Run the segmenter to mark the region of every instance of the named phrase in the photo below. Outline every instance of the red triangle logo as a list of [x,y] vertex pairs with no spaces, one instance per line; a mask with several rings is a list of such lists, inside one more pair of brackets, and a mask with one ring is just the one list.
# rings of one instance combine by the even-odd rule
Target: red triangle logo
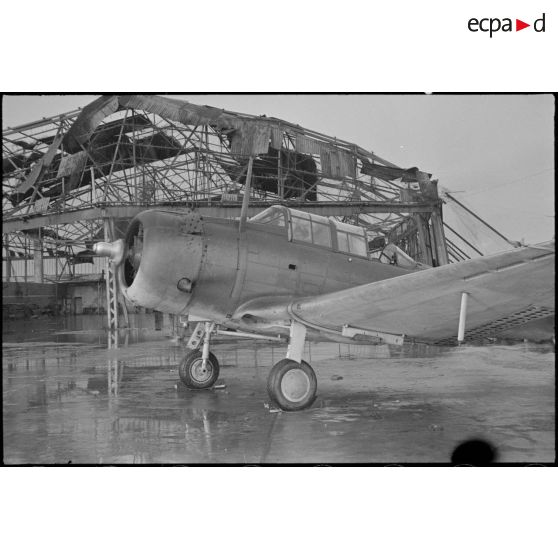
[[526,28],[530,26],[531,25],[522,21],[523,20],[516,19],[516,31],[519,31]]

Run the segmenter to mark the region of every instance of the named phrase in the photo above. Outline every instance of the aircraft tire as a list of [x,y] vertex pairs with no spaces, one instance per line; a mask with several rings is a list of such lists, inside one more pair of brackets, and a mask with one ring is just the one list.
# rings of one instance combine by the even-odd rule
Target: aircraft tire
[[184,385],[191,389],[206,389],[212,387],[218,379],[220,367],[217,359],[214,354],[210,352],[209,354],[206,373],[201,370],[202,358],[202,350],[194,350],[187,354],[182,360],[179,365],[179,376]]
[[317,386],[317,381],[315,373],[311,366],[306,362],[302,360],[300,364],[295,361],[288,359],[283,359],[274,365],[269,374],[267,386],[269,396],[272,401],[285,411],[297,411],[305,409],[311,406],[316,398]]

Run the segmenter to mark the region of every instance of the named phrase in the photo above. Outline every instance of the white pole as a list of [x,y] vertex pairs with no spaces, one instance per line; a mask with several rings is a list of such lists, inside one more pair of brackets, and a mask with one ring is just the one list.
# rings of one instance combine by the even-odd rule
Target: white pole
[[467,308],[467,303],[468,295],[467,291],[462,293],[458,330],[458,338],[457,336],[458,343],[462,343],[464,341],[465,331],[465,327]]

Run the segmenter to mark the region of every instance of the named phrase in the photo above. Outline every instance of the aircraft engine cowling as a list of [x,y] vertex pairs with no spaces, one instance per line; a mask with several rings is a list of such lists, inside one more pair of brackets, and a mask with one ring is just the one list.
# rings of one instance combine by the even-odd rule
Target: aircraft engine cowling
[[201,216],[193,211],[179,212],[155,209],[142,212],[133,219],[128,228],[124,241],[124,251],[118,274],[122,292],[133,304],[169,313],[180,314],[185,312],[195,289],[203,258],[203,221]]

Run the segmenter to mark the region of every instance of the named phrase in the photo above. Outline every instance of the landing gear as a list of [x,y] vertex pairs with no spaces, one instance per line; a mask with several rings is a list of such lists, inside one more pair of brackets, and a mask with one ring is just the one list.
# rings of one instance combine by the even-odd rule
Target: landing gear
[[[290,338],[286,358],[275,364],[271,370],[268,377],[267,388],[270,399],[281,409],[285,411],[299,411],[309,408],[316,399],[317,387],[317,380],[315,372],[309,364],[302,360],[306,335],[306,327],[298,322],[292,321],[290,327]],[[214,354],[209,351],[210,339],[215,329],[215,324],[211,322],[199,322],[196,327],[187,344],[190,351],[181,362],[179,366],[180,379],[189,389],[206,389],[212,387],[218,379],[219,373],[219,363]],[[264,336],[253,336],[259,338]]]
[[283,410],[288,411],[298,411],[310,407],[316,398],[317,386],[317,380],[313,369],[307,362],[303,361],[302,357],[306,335],[306,327],[300,323],[292,321],[290,329],[290,341],[287,353],[287,358],[280,361],[274,365],[270,372],[267,385],[269,398]]
[[182,382],[190,389],[204,389],[212,387],[218,379],[219,373],[219,364],[217,359],[213,353],[209,352],[205,366],[203,362],[203,351],[196,350],[189,353],[184,357],[179,366],[179,375]]
[[267,387],[269,396],[275,404],[285,411],[297,411],[305,409],[311,406],[316,397],[317,387],[317,380],[314,371],[310,365],[304,361],[298,362],[288,359],[283,359],[274,365],[269,375]]
[[[219,364],[217,359],[214,354],[209,351],[210,338],[216,324],[209,322],[198,324],[188,343],[188,347],[193,350],[184,357],[179,366],[179,375],[182,382],[190,389],[206,389],[212,387],[218,379],[219,373]],[[202,350],[197,349],[203,340]]]

